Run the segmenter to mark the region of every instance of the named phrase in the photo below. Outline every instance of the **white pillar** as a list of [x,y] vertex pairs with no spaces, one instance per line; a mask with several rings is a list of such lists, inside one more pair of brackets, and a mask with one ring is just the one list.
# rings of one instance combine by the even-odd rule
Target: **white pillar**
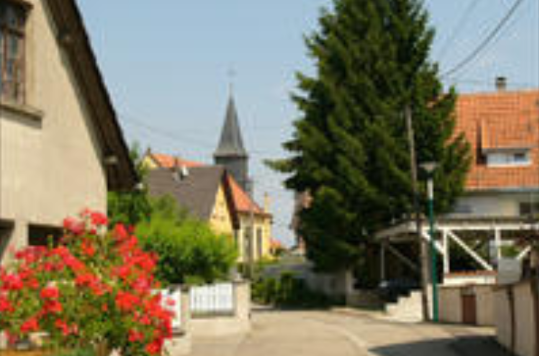
[[443,247],[444,251],[443,256],[443,268],[444,274],[446,274],[450,273],[450,247],[449,243],[450,243],[448,236],[448,232],[445,228],[443,231]]
[[502,252],[502,236],[501,231],[499,228],[495,228],[495,239],[496,253],[497,261],[500,261],[502,258],[503,257]]

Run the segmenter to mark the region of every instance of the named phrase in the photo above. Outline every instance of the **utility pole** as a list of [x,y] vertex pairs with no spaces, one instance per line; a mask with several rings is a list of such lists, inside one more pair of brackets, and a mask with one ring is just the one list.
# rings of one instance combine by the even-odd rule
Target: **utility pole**
[[248,182],[249,186],[249,192],[248,192],[250,200],[249,207],[249,222],[248,247],[248,275],[250,280],[252,280],[254,276],[254,238],[255,230],[254,207],[254,182],[255,181],[251,180]]
[[422,236],[422,224],[421,211],[419,202],[418,179],[418,171],[415,147],[415,137],[412,119],[412,113],[410,108],[408,105],[405,110],[405,116],[407,129],[410,154],[411,173],[413,197],[413,209],[415,217],[416,231],[418,245],[420,252],[421,282],[422,296],[422,307],[423,317],[424,321],[429,320],[429,303],[428,298],[429,270],[428,249],[427,245]]

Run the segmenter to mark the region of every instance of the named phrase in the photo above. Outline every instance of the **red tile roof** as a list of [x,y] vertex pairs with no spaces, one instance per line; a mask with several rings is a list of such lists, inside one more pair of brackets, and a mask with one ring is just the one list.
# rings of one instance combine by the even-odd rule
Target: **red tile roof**
[[[228,174],[229,183],[231,188],[233,202],[238,212],[245,213],[250,213],[251,207],[252,205],[254,215],[269,215],[254,201],[250,197],[230,174]],[[188,168],[201,167],[208,166],[208,165],[200,162],[190,161],[170,155],[155,153],[149,153],[150,157],[162,168],[174,168],[175,165],[184,166]]]
[[253,213],[257,215],[262,215],[267,213],[254,201],[253,201],[249,195],[244,191],[233,177],[229,174],[229,180],[235,205],[237,210],[242,213],[250,213],[251,209],[253,209]]
[[[468,190],[510,189],[519,188],[534,188],[539,187],[539,90],[532,91],[500,92],[481,94],[472,94],[460,95],[457,104],[457,132],[463,132],[470,143],[473,157],[473,163],[468,177],[466,186]],[[527,166],[511,167],[489,167],[481,156],[488,150],[499,149],[510,149],[513,148],[530,148],[532,164]]]
[[149,156],[162,168],[173,168],[176,166],[183,166],[188,168],[199,167],[205,166],[205,164],[198,162],[185,160],[179,157],[163,154],[154,153],[150,153]]

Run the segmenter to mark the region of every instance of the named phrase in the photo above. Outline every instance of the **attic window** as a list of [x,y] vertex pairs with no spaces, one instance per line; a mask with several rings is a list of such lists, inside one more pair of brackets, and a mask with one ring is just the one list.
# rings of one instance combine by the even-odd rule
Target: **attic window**
[[10,103],[23,104],[24,99],[25,49],[25,28],[27,16],[27,8],[20,3],[9,1],[2,1],[0,4],[0,99]]
[[528,166],[532,163],[531,159],[530,150],[524,150],[501,151],[490,152],[486,154],[487,161],[487,165],[490,167],[521,166]]

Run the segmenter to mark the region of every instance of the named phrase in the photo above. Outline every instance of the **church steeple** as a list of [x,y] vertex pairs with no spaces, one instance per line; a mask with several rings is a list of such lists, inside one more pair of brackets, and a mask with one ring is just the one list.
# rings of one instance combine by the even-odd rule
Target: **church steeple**
[[243,143],[242,135],[235,103],[232,94],[229,99],[225,120],[222,130],[218,147],[214,154],[215,163],[226,167],[243,189],[249,191],[248,169],[247,165],[248,161],[248,155]]

